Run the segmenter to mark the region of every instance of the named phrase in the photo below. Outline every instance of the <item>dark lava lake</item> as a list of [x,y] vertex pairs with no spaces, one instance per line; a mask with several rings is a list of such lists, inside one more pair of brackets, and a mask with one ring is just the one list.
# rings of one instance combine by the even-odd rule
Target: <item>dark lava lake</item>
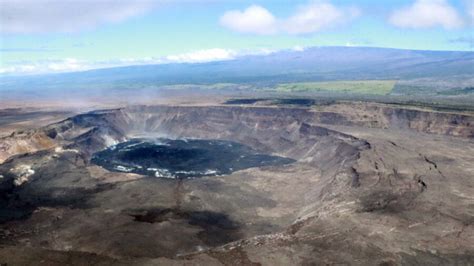
[[225,175],[236,171],[254,167],[289,164],[294,162],[293,159],[263,154],[249,147],[236,142],[220,140],[182,139],[177,140],[160,138],[161,139],[135,139],[112,146],[102,151],[95,153],[92,158],[92,163],[99,165],[110,171],[135,173],[150,176],[168,178],[187,178],[207,176]]

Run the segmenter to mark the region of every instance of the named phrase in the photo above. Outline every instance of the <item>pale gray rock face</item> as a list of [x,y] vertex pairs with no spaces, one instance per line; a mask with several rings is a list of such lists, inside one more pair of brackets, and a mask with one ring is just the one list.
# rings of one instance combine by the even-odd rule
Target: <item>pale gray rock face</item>
[[[0,139],[4,161],[0,166],[0,263],[31,264],[35,261],[44,260],[52,265],[63,263],[145,265],[184,264],[219,265],[253,264],[272,265],[315,264],[394,265],[447,264],[468,265],[474,261],[474,167],[473,116],[398,108],[382,105],[330,105],[322,109],[226,106],[142,106],[92,112],[75,116],[55,124]],[[261,153],[290,158],[292,163],[248,168],[220,176],[205,176],[194,179],[171,179],[147,176],[125,171],[112,172],[91,163],[92,155],[99,151],[137,137],[141,138],[208,139],[228,141],[244,144]],[[15,152],[11,144],[18,140],[25,141],[30,136],[21,152]]]

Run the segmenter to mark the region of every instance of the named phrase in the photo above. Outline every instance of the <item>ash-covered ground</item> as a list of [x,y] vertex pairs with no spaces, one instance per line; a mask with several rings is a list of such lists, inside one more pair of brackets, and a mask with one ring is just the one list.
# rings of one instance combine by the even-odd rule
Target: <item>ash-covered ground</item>
[[[246,101],[235,104],[172,104],[125,107],[58,115],[51,123],[35,125],[36,116],[19,130],[0,138],[0,261],[9,265],[36,265],[40,262],[46,265],[190,265],[276,265],[339,264],[368,265],[471,265],[474,260],[474,141],[474,114],[469,112],[437,111],[410,106],[357,102],[294,102]],[[109,171],[117,165],[97,166],[97,155],[127,148],[138,136],[150,139],[165,137],[169,139],[212,140],[219,144],[233,143],[226,156],[211,156],[212,169],[223,166],[228,170],[220,175],[203,175],[199,178],[172,179],[152,177],[141,171]],[[242,167],[231,164],[243,152],[259,157]],[[156,154],[155,146],[145,160],[149,165]],[[257,161],[275,160],[283,163],[255,165]],[[178,141],[176,147],[188,147],[184,141]],[[176,158],[189,163],[181,153]],[[8,121],[9,128],[16,122]]]

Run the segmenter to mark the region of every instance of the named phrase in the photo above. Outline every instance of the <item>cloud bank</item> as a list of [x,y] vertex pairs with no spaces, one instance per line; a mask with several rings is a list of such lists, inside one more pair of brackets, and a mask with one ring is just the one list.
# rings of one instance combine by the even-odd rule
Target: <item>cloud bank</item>
[[225,27],[234,31],[242,33],[265,35],[280,33],[294,34],[295,35],[312,33],[345,23],[359,16],[361,11],[355,7],[339,7],[325,1],[313,1],[306,5],[298,7],[292,15],[286,18],[277,18],[268,10],[263,7],[257,5],[253,5],[242,11],[238,10],[231,10],[224,13],[220,19],[220,24]]
[[0,67],[0,74],[7,75],[17,75],[40,74],[66,72],[82,71],[94,69],[115,67],[135,65],[160,64],[179,63],[203,63],[207,62],[231,60],[241,56],[252,55],[263,55],[271,53],[275,51],[265,49],[249,51],[245,50],[236,51],[231,49],[213,48],[185,53],[158,57],[132,58],[125,58],[113,60],[93,61],[82,60],[74,58],[69,58],[57,60],[43,60],[26,62],[21,61],[6,67]]
[[446,0],[417,0],[411,5],[394,11],[389,18],[389,22],[393,25],[402,28],[408,28],[417,29],[437,27],[442,27],[446,29],[453,29],[462,27],[464,23],[462,18],[458,13],[455,8],[450,5]]
[[448,42],[453,43],[457,43],[466,45],[472,48],[474,47],[474,36],[469,36],[467,37],[461,37],[450,39],[449,38]]

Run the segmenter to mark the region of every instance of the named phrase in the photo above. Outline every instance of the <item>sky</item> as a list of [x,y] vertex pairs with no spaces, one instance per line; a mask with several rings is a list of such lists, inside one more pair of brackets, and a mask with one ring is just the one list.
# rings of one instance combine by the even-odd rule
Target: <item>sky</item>
[[117,66],[182,62],[203,62],[231,59],[248,54],[264,54],[287,49],[302,51],[307,47],[324,46],[362,46],[430,50],[448,50],[473,51],[474,41],[474,0],[351,0],[229,0],[43,0],[0,0],[0,75],[17,75],[75,71]]

